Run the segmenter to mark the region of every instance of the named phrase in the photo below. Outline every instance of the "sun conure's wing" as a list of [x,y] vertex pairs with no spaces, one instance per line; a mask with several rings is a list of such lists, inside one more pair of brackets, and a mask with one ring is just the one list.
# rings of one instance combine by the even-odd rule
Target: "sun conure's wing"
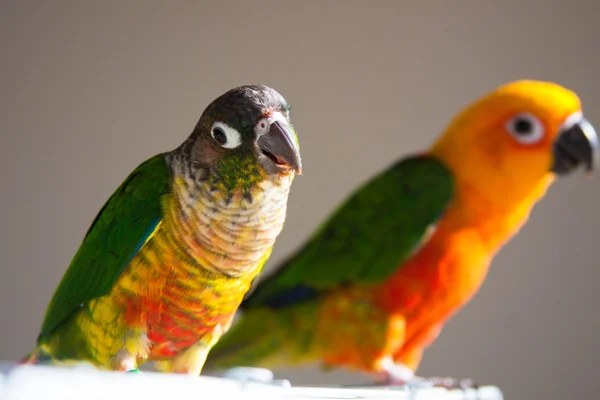
[[90,300],[108,294],[112,286],[129,262],[153,232],[162,217],[162,197],[170,191],[170,170],[162,153],[139,165],[128,177],[107,201],[92,223],[81,245],[56,290],[47,309],[38,340],[44,339],[77,309]]
[[382,281],[397,269],[419,245],[430,227],[434,226],[447,207],[454,193],[454,181],[450,171],[440,162],[429,156],[416,156],[403,159],[360,187],[338,207],[312,238],[298,251],[278,266],[277,271],[260,283],[242,304],[242,309],[262,305],[274,308],[284,307],[316,296],[319,292],[352,282],[369,283]]

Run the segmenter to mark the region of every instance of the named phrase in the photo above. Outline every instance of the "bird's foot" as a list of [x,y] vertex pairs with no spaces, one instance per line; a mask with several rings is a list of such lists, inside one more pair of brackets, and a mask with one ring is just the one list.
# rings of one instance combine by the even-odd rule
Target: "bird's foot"
[[460,379],[449,377],[423,377],[415,375],[410,378],[400,378],[388,375],[378,380],[378,385],[389,386],[407,386],[414,389],[435,387],[444,388],[450,390],[461,390],[478,389],[480,386],[471,379]]
[[440,387],[445,388],[450,390],[459,389],[463,390],[474,389],[478,389],[480,386],[474,380],[467,378],[460,379],[456,378],[448,377],[430,377],[428,378],[423,378],[432,383],[434,387]]
[[428,379],[413,375],[412,377],[397,376],[391,375],[387,373],[384,373],[376,378],[375,386],[382,387],[399,387],[397,386],[407,387],[410,389],[417,389],[430,388],[435,387],[434,383]]
[[244,384],[249,383],[255,383],[266,384],[284,387],[290,387],[291,383],[287,380],[283,379],[274,379],[274,375],[272,371],[264,368],[248,367],[232,367],[223,374],[223,378],[234,379]]
[[376,379],[376,386],[405,386],[416,389],[434,387],[433,383],[428,381],[427,379],[416,376],[412,370],[404,365],[395,363],[391,359],[387,359],[382,362],[383,371],[379,373]]
[[380,375],[378,381],[379,385],[392,386],[406,386],[417,389],[417,388],[438,387],[450,390],[461,389],[459,390],[478,389],[479,385],[475,383],[472,379],[460,379],[448,377],[423,377],[415,375],[413,371],[407,367],[401,364],[397,364],[390,361],[383,362],[384,370]]

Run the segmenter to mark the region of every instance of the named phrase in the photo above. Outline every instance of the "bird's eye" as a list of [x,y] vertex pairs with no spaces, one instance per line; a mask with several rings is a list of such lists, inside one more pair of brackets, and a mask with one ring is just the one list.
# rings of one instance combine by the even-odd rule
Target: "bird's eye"
[[257,136],[260,136],[265,134],[269,131],[270,127],[270,123],[268,119],[266,118],[261,118],[255,126],[255,132]]
[[519,142],[523,144],[533,144],[538,142],[544,137],[544,127],[541,121],[530,113],[522,113],[515,116],[508,121],[506,125],[507,131]]
[[221,122],[215,122],[212,127],[211,131],[211,135],[216,142],[220,145],[225,148],[232,149],[238,147],[241,143],[241,136],[239,132],[233,128],[232,128]]
[[213,130],[213,136],[214,138],[219,144],[224,145],[227,143],[227,137],[223,130],[221,128],[217,127]]

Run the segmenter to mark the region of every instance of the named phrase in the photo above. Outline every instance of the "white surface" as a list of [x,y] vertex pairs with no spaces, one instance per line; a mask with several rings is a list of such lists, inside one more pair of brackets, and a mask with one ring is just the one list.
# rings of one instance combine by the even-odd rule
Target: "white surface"
[[17,367],[7,372],[5,376],[0,375],[0,400],[29,399],[104,399],[125,398],[176,398],[231,399],[256,400],[281,399],[375,399],[416,400],[452,400],[465,399],[502,400],[502,394],[497,387],[486,387],[467,393],[463,391],[449,391],[439,388],[423,389],[413,392],[400,388],[376,389],[325,388],[317,387],[288,387],[263,383],[250,383],[229,379],[209,377],[195,377],[180,375],[146,372],[139,374],[100,371],[87,367],[65,368],[26,365]]

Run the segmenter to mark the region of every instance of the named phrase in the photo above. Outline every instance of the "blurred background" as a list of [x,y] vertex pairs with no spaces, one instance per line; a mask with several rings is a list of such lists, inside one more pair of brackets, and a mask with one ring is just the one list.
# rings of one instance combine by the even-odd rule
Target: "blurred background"
[[[356,186],[399,157],[426,148],[456,112],[477,97],[505,81],[526,78],[555,81],[578,92],[589,120],[600,127],[600,2],[438,0],[426,1],[185,1],[131,0],[125,1],[3,0],[0,4],[0,218],[2,222],[0,278],[0,359],[11,360],[24,356],[34,344],[46,305],[93,218],[111,193],[141,160],[179,145],[191,131],[205,106],[224,91],[246,83],[263,83],[278,89],[293,105],[292,118],[301,141],[305,173],[295,180],[289,202],[288,220],[267,266],[271,267],[303,242],[330,211]],[[529,223],[498,255],[479,294],[449,322],[438,340],[426,352],[419,374],[467,377],[500,386],[509,400],[577,398],[592,395],[598,386],[600,270],[597,259],[600,188],[600,176],[590,180],[582,173],[556,183],[533,213]],[[348,383],[357,377],[342,371],[324,374],[316,366],[276,372],[296,384]]]

